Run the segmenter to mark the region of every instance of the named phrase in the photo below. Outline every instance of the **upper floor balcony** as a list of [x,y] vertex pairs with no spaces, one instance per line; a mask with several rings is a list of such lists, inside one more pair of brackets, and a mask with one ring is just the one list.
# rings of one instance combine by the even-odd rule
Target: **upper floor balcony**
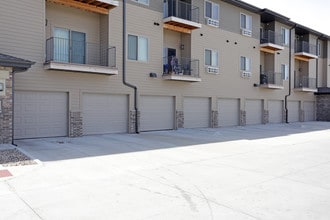
[[188,58],[178,58],[174,56],[169,56],[171,57],[164,57],[163,60],[163,78],[167,80],[183,81],[192,82],[200,82],[201,80],[200,76],[199,75],[199,60],[195,60]]
[[316,83],[316,78],[312,78],[307,76],[304,76],[296,75],[295,78],[294,90],[296,91],[305,92],[317,92]]
[[71,7],[77,8],[83,10],[97,13],[102,14],[107,14],[110,12],[108,11],[112,9],[115,7],[119,6],[119,2],[116,0],[90,0],[86,1],[78,0],[47,0],[45,1],[50,2],[68,6]]
[[277,73],[270,71],[266,71],[268,72],[261,72],[260,77],[260,87],[264,88],[275,89],[284,89],[283,82],[283,78],[282,73]]
[[298,39],[295,43],[295,59],[304,61],[308,61],[311,59],[316,59],[317,57],[317,46],[309,43],[305,41],[298,41]]
[[184,33],[191,33],[192,30],[196,29],[201,28],[201,25],[199,21],[199,7],[194,6],[189,3],[185,2],[181,0],[164,0],[164,18],[163,20],[164,24],[164,28]]
[[84,38],[77,40],[55,37],[52,37],[46,40],[46,58],[44,66],[46,69],[79,72],[94,73],[99,74],[114,75],[118,75],[118,70],[116,67],[116,47],[109,47],[97,43],[93,43],[85,42]]
[[283,37],[282,35],[271,30],[269,30],[261,32],[260,41],[260,50],[264,52],[273,53],[276,51],[285,49],[284,48],[283,43]]

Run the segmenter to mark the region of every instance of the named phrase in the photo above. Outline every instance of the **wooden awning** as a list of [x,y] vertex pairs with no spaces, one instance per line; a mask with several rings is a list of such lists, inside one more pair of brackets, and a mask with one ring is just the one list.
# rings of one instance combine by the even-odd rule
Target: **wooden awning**
[[118,6],[119,4],[119,2],[115,0],[47,0],[45,1],[50,2],[64,5],[77,8],[83,10],[97,13],[104,14],[108,14],[111,9]]

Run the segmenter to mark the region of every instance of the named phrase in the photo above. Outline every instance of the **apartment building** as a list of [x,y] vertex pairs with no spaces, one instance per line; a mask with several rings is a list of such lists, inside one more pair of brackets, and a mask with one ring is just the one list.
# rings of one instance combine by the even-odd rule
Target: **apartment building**
[[[62,136],[78,136],[94,134],[135,132],[184,128],[220,127],[257,124],[307,121],[316,120],[316,104],[318,88],[328,91],[330,84],[329,36],[295,23],[288,18],[267,9],[261,9],[243,2],[234,0],[136,0],[117,1],[111,0],[13,0],[2,3],[0,30],[0,52],[36,62],[27,72],[14,74],[14,139]],[[322,100],[327,100],[326,92],[322,95]]]

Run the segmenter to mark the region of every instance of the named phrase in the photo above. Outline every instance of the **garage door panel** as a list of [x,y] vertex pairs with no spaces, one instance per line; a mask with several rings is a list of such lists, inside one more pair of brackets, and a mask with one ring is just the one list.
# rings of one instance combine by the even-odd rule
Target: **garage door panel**
[[261,124],[262,122],[262,113],[263,111],[262,100],[246,100],[246,124],[248,125]]
[[141,131],[164,130],[170,129],[174,129],[174,124],[175,108],[174,97],[168,96],[141,96],[140,101],[140,110],[141,114],[140,121],[140,127]]
[[15,109],[14,107],[15,114],[14,125],[15,123],[14,139],[30,138],[49,137],[63,136],[67,136],[68,131],[67,127],[68,127],[67,119],[68,121],[68,97],[67,93],[63,92],[40,92],[20,91],[15,92]]
[[184,97],[184,127],[187,128],[196,128],[209,127],[210,119],[210,99],[208,98]]
[[299,122],[299,101],[288,101],[288,121],[291,122]]
[[84,93],[83,96],[83,130],[84,134],[97,134],[114,133],[118,133],[127,132],[128,124],[128,95],[100,94],[94,94]]
[[283,101],[279,100],[272,100],[268,102],[269,118],[269,123],[282,123],[283,121]]
[[315,103],[313,102],[304,102],[304,120],[307,121],[314,121],[315,119]]
[[240,105],[239,99],[219,99],[218,102],[218,122],[219,126],[235,126],[239,125],[239,120],[240,110],[239,103]]

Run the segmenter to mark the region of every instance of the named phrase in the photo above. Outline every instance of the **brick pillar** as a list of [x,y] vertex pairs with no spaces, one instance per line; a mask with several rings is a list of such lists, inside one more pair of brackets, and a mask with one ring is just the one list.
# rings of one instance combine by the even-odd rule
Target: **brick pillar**
[[136,122],[136,112],[137,111],[133,110],[129,112],[129,129],[128,133],[130,133],[131,134],[136,132],[136,124],[137,122],[138,124],[139,129],[140,127],[140,113],[138,110],[137,115],[137,119],[138,121]]
[[305,120],[304,114],[304,110],[300,109],[299,112],[299,120],[300,122],[304,122]]
[[211,127],[213,128],[217,128],[218,126],[218,111],[212,111],[211,114]]
[[184,112],[182,111],[176,111],[176,128],[184,128]]
[[71,112],[70,110],[70,127],[69,136],[72,137],[79,137],[83,135],[83,128],[82,113],[80,112]]
[[316,120],[319,121],[330,121],[330,94],[321,94],[316,96]]
[[0,92],[0,144],[11,144],[13,139],[13,132],[12,128],[13,122],[13,104],[12,83],[12,73],[10,69],[7,69],[3,67],[0,67],[0,82],[4,84],[4,90]]
[[263,110],[263,119],[262,123],[264,124],[268,124],[269,122],[269,110]]
[[240,126],[245,126],[246,124],[246,111],[242,110],[240,112]]

